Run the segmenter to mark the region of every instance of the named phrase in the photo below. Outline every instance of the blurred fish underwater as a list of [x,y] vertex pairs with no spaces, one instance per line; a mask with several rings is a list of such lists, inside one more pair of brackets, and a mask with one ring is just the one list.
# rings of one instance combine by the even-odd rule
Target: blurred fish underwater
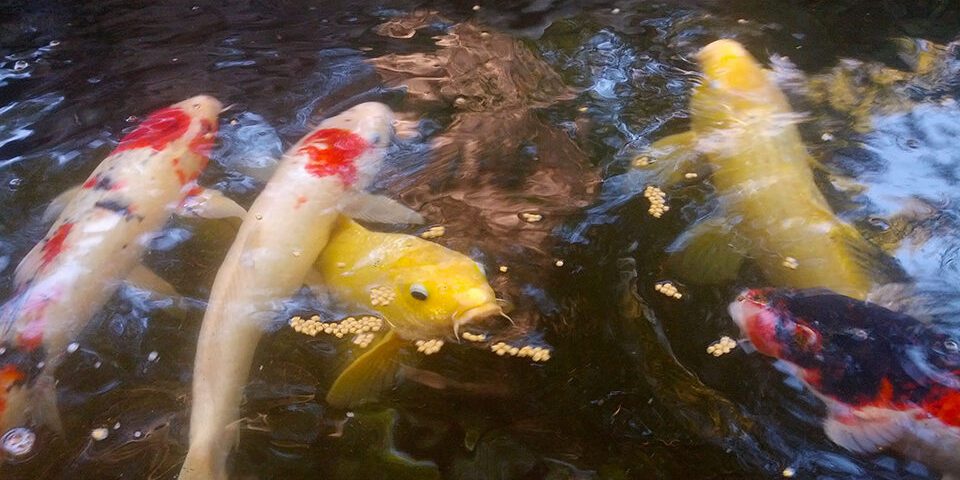
[[[510,318],[481,343],[448,341],[438,353],[424,357],[413,345],[398,351],[403,380],[375,401],[350,410],[330,407],[324,398],[346,361],[364,350],[332,335],[306,336],[289,327],[291,317],[365,315],[323,303],[306,288],[282,302],[257,349],[240,408],[238,445],[228,461],[232,478],[603,479],[638,478],[938,478],[933,469],[895,453],[855,454],[823,434],[824,403],[761,355],[745,355],[733,340],[741,336],[726,307],[745,287],[768,287],[763,270],[748,266],[723,282],[706,285],[675,276],[668,263],[670,244],[719,205],[707,170],[658,192],[632,162],[659,139],[691,129],[690,94],[702,80],[695,52],[721,38],[736,39],[773,77],[797,114],[789,119],[815,163],[813,181],[834,214],[901,268],[902,288],[871,299],[955,335],[960,308],[955,140],[960,133],[956,74],[960,8],[953,2],[796,1],[450,2],[166,2],[148,5],[118,1],[62,3],[11,1],[0,23],[0,299],[14,295],[13,269],[50,228],[40,217],[52,199],[87,176],[147,113],[199,93],[212,95],[231,108],[221,114],[217,147],[200,182],[249,208],[285,150],[320,122],[364,101],[385,102],[398,116],[397,134],[372,191],[398,200],[427,218],[424,227],[367,226],[375,230],[423,236],[479,263],[496,295],[509,301]],[[143,262],[177,290],[162,295],[122,285],[93,318],[55,372],[63,433],[40,429],[30,455],[1,459],[2,478],[175,478],[186,454],[195,346],[213,280],[238,230],[234,221],[173,217],[147,244]],[[550,348],[547,362],[509,353],[525,344]]]

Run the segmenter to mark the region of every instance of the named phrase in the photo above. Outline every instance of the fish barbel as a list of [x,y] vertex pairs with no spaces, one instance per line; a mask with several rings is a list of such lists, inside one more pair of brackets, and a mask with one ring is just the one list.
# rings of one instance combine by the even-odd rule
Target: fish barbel
[[826,404],[828,415],[824,422],[825,433],[832,441],[853,452],[869,455],[888,448],[922,462],[943,473],[956,476],[960,473],[960,352],[956,333],[873,304],[822,290],[756,289],[743,292],[729,307],[731,317],[759,352],[786,362],[797,377]]
[[379,170],[392,137],[393,113],[386,105],[371,102],[358,105],[336,116],[325,120],[286,152],[273,176],[250,208],[228,253],[216,276],[200,332],[194,371],[189,450],[179,479],[226,479],[226,459],[235,438],[231,435],[239,415],[239,405],[257,344],[281,302],[303,285],[311,266],[327,242],[335,220],[342,210],[358,217],[401,223],[420,223],[422,217],[389,199],[361,193]]
[[702,48],[697,55],[703,71],[703,81],[694,89],[691,99],[691,131],[667,137],[656,142],[651,148],[652,166],[664,184],[674,183],[690,171],[702,155],[711,167],[709,181],[715,188],[720,210],[701,219],[671,246],[673,267],[683,276],[707,283],[735,279],[744,259],[749,258],[757,263],[770,285],[799,288],[826,288],[863,300],[873,286],[879,268],[876,250],[853,227],[837,218],[815,182],[812,167],[815,163],[805,148],[796,125],[799,119],[771,77],[739,43],[726,39],[716,41]]
[[503,311],[480,265],[466,255],[412,235],[369,231],[347,218],[340,218],[328,244],[317,260],[316,265],[328,293],[339,302],[352,309],[372,310],[382,316],[391,329],[384,337],[350,365],[336,380],[327,395],[327,402],[338,407],[346,407],[374,397],[383,389],[391,385],[397,370],[395,355],[403,340],[411,341],[456,338],[462,326],[487,317],[502,315]]
[[[195,182],[206,166],[217,130],[221,103],[212,97],[199,95],[153,112],[122,140],[81,185],[56,198],[44,216],[57,218],[44,238],[29,252],[16,269],[13,296],[0,309],[0,423],[3,432],[12,427],[25,426],[27,421],[43,423],[59,431],[60,423],[56,402],[53,373],[73,341],[93,316],[113,294],[121,281],[138,271],[137,266],[150,234],[158,231],[188,195],[200,192]],[[141,270],[139,275],[153,275]]]

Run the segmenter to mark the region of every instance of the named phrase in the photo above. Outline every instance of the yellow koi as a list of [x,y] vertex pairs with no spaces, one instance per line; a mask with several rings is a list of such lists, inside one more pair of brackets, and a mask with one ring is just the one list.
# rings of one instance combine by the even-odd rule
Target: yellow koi
[[756,262],[770,285],[799,288],[825,288],[863,300],[874,285],[876,248],[863,239],[857,230],[837,217],[816,185],[811,166],[816,164],[805,148],[796,125],[798,118],[768,72],[738,43],[732,40],[718,40],[704,47],[697,55],[703,70],[703,82],[693,90],[690,107],[692,120],[691,131],[661,139],[652,146],[650,168],[658,171],[661,181],[671,183],[695,168],[695,162],[703,155],[711,168],[710,181],[717,191],[719,211],[701,220],[677,240],[670,249],[674,254],[671,262],[681,275],[705,282],[730,280],[736,277],[744,257]]
[[381,315],[391,328],[384,337],[358,358],[337,378],[327,395],[327,402],[338,407],[346,407],[370,399],[393,382],[398,366],[395,356],[403,340],[416,341],[430,351],[431,347],[438,348],[444,340],[459,338],[461,327],[475,321],[504,313],[480,265],[466,255],[411,235],[370,231],[347,218],[341,218],[334,229],[329,242],[315,264],[330,295],[350,308],[372,311]]

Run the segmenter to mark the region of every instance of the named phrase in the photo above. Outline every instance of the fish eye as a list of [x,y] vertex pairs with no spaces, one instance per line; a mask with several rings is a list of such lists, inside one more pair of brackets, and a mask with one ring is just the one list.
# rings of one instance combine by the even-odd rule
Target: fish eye
[[418,300],[423,301],[427,300],[428,294],[426,287],[421,284],[413,284],[410,288],[410,293],[412,297]]
[[949,339],[944,342],[944,346],[947,351],[951,353],[957,353],[960,349],[960,345],[957,341],[952,339]]

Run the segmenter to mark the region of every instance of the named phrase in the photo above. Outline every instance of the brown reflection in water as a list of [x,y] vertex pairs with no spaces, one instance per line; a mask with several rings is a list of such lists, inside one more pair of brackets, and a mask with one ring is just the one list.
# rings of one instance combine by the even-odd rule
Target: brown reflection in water
[[[416,183],[394,181],[387,188],[425,215],[429,221],[444,225],[447,233],[436,241],[464,253],[479,249],[487,256],[488,276],[498,293],[515,303],[517,308],[512,315],[525,332],[533,328],[546,313],[534,306],[534,298],[520,293],[524,284],[547,288],[551,277],[567,274],[557,266],[556,240],[550,232],[592,202],[599,179],[588,158],[567,132],[549,123],[542,109],[573,98],[573,92],[553,69],[522,41],[469,22],[454,25],[435,38],[435,52],[385,55],[370,61],[389,87],[405,87],[408,114],[441,110],[454,112],[444,130],[432,139],[430,156]],[[379,34],[396,38],[412,38],[448,21],[433,12],[420,12],[386,22],[376,29]],[[531,217],[524,218],[523,213],[533,213],[543,218]],[[497,271],[498,266],[508,266],[508,272]]]

